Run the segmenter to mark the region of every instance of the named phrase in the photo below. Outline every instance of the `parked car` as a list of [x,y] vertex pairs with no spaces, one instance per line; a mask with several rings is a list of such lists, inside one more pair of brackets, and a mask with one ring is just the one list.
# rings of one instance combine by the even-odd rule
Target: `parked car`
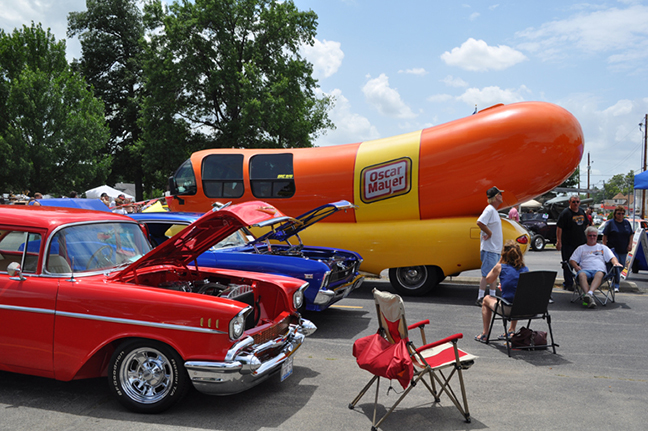
[[[304,246],[299,236],[300,232],[317,222],[339,211],[354,207],[347,201],[340,201],[318,207],[293,219],[285,216],[271,219],[259,224],[263,227],[270,228],[269,232],[256,239],[247,227],[239,229],[198,257],[198,265],[202,267],[214,267],[261,272],[295,277],[310,282],[305,292],[305,310],[322,311],[344,298],[352,291],[360,286],[363,280],[358,270],[362,261],[361,255],[352,251],[326,247]],[[146,213],[129,214],[132,218],[146,225],[149,232],[149,238],[154,245],[162,244],[171,236],[197,219],[202,214],[175,212],[150,212]]]
[[[547,243],[555,245],[557,241],[556,232],[557,224],[557,220],[562,211],[569,206],[569,196],[559,196],[545,201],[540,209],[533,213],[522,213],[520,222],[527,230],[531,236],[531,250],[542,251]],[[586,205],[592,202],[593,198],[581,198],[581,206],[584,210]]]
[[549,214],[545,213],[523,213],[521,216],[520,224],[528,230],[532,240],[530,241],[532,250],[540,251],[544,249],[546,243],[556,244],[557,240],[556,235],[556,220],[552,219],[549,219]]
[[46,377],[64,381],[108,376],[109,389],[121,404],[133,411],[151,413],[163,411],[181,399],[192,386],[206,394],[226,395],[244,391],[273,376],[287,377],[292,373],[292,357],[315,327],[298,314],[307,284],[300,280],[274,275],[196,266],[196,258],[213,245],[242,227],[282,216],[275,208],[265,203],[255,201],[207,213],[164,244],[152,250],[140,225],[128,217],[107,212],[37,206],[28,207],[6,206],[0,212],[0,322],[0,370]]

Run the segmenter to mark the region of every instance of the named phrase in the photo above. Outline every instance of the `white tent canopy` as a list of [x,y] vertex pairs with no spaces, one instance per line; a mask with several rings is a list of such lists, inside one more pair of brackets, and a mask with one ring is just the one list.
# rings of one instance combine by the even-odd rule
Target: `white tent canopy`
[[85,191],[85,194],[87,198],[95,199],[99,199],[102,193],[105,193],[113,199],[117,197],[122,194],[128,199],[133,200],[134,197],[126,193],[119,190],[106,185],[104,185]]
[[542,207],[542,205],[541,203],[537,201],[532,199],[523,203],[520,205],[522,208],[526,208],[533,209]]

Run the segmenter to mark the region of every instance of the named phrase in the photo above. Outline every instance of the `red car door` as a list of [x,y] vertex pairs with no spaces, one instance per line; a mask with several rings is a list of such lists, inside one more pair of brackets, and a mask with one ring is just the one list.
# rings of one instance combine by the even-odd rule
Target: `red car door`
[[[0,268],[0,366],[8,370],[51,377],[53,371],[52,358],[54,318],[59,279],[41,276],[38,264],[43,261],[38,257],[42,252],[41,233],[6,229],[0,226],[0,254],[3,264]],[[8,261],[15,261],[23,264],[22,277],[9,275],[7,271]]]

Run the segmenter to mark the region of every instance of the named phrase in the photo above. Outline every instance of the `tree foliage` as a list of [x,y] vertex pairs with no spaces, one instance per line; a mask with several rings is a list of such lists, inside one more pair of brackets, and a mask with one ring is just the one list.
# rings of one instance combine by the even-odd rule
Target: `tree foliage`
[[75,65],[94,88],[96,95],[104,101],[106,108],[106,116],[110,129],[110,139],[104,150],[105,154],[114,157],[110,178],[111,184],[124,179],[136,183],[136,197],[142,200],[142,165],[141,161],[144,156],[136,145],[142,133],[138,124],[142,100],[142,61],[144,29],[142,14],[134,0],[86,0],[87,11],[69,13],[68,19],[68,37],[78,36],[81,44],[82,57]]
[[634,187],[634,171],[632,170],[625,174],[619,174],[615,175],[608,180],[608,182],[604,183],[603,188],[598,190],[600,191],[594,196],[597,202],[605,200],[611,200],[618,194],[627,195],[632,194]]
[[258,0],[198,0],[191,2],[185,0],[164,10],[160,1],[151,2],[146,9],[146,23],[150,28],[158,27],[159,31],[152,35],[145,66],[147,100],[144,106],[142,151],[150,156],[145,161],[149,173],[166,176],[194,151],[211,147],[278,148],[311,146],[313,138],[332,125],[327,115],[332,101],[328,98],[318,98],[315,94],[317,83],[312,76],[312,66],[299,53],[300,45],[313,43],[316,29],[316,13],[298,11],[292,1]]
[[31,27],[23,26],[22,30],[15,29],[11,35],[0,32],[0,150],[7,156],[0,174],[0,182],[5,189],[21,190],[26,189],[48,193],[67,194],[71,189],[80,187],[106,177],[109,159],[98,157],[98,151],[106,144],[108,133],[105,123],[103,104],[93,96],[82,77],[72,71],[65,58],[65,41],[57,42],[51,33],[32,23]]

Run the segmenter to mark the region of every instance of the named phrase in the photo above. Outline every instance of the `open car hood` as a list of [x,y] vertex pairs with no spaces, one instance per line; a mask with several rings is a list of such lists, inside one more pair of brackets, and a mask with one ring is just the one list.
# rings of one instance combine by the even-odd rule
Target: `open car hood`
[[142,268],[160,265],[189,265],[200,255],[214,245],[242,227],[264,223],[269,220],[287,217],[271,205],[261,201],[252,201],[236,205],[211,210],[192,223],[186,228],[121,271],[113,274],[113,278],[121,278]]
[[294,218],[284,216],[254,224],[253,226],[262,228],[270,226],[272,230],[256,239],[251,244],[264,242],[268,240],[285,241],[291,237],[296,235],[304,229],[329,216],[338,211],[356,208],[355,205],[345,200],[327,204],[314,209]]

